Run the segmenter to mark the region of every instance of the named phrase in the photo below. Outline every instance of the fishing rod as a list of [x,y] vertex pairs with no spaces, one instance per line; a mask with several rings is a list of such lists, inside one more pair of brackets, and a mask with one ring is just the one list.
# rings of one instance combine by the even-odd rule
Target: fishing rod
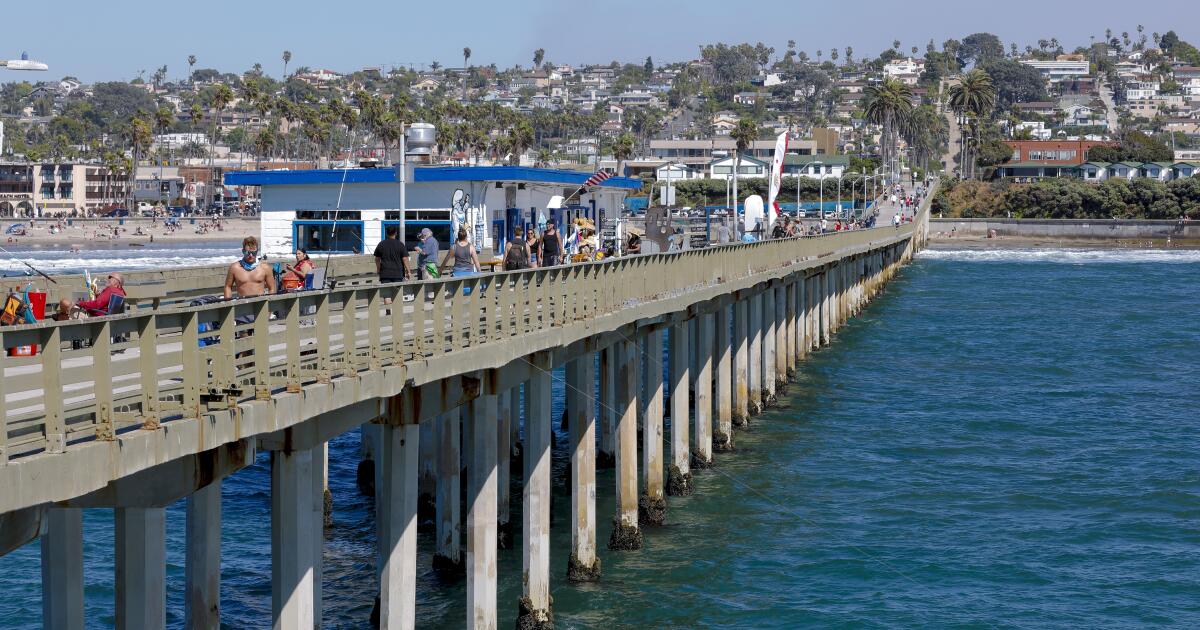
[[16,262],[18,262],[24,265],[34,272],[48,280],[52,283],[57,284],[57,281],[50,276],[35,267],[26,261],[20,259],[14,254],[8,250],[0,246],[0,252],[7,254]]

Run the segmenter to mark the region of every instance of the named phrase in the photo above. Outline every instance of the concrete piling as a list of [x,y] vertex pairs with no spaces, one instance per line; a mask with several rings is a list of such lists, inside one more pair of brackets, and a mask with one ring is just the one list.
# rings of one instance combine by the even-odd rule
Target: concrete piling
[[[419,446],[421,431],[418,424],[388,424],[381,427],[381,461],[376,463],[383,468],[380,492],[381,497],[379,518],[382,523],[381,552],[383,563],[380,573],[380,628],[409,630],[415,627],[416,599],[416,573],[417,513],[419,486],[418,475]],[[396,422],[401,420],[393,416],[389,421]]]
[[600,353],[600,429],[601,433],[598,453],[596,459],[596,466],[600,469],[613,468],[615,464],[616,450],[616,430],[619,414],[616,392],[617,388],[616,383],[617,347],[613,345],[602,349]]
[[571,512],[572,540],[567,575],[570,582],[586,582],[599,580],[601,572],[601,564],[596,552],[596,495],[595,462],[596,418],[593,396],[594,388],[595,357],[592,353],[568,362],[566,372],[567,383],[566,398],[571,450]]
[[735,301],[733,307],[733,394],[732,425],[737,426],[746,426],[749,422],[750,383],[749,378],[750,350],[750,302],[748,298],[744,298]]
[[756,292],[749,300],[749,318],[748,322],[749,356],[748,374],[749,378],[749,415],[759,415],[763,410],[764,406],[762,385],[763,381],[763,345],[762,341],[763,329],[763,296],[762,292]]
[[272,514],[272,603],[274,626],[277,630],[292,628],[308,628],[314,626],[313,548],[314,524],[312,516],[312,448],[293,451],[271,450]]
[[763,291],[762,309],[762,334],[761,359],[762,365],[760,385],[762,389],[761,400],[763,408],[776,405],[777,373],[776,369],[777,333],[776,304],[775,287],[769,286]]
[[689,371],[688,324],[684,322],[672,325],[669,335],[668,365],[671,382],[671,461],[668,474],[667,493],[672,496],[686,496],[692,493],[692,477],[690,464],[689,427]]
[[698,344],[696,348],[696,357],[697,373],[695,379],[696,392],[695,397],[696,402],[694,412],[695,425],[694,432],[695,446],[693,452],[693,465],[698,468],[706,468],[711,466],[713,461],[712,416],[712,385],[713,345],[715,336],[713,320],[714,316],[709,312],[698,317]]
[[721,305],[714,314],[715,335],[714,340],[714,362],[716,370],[715,409],[715,427],[713,431],[713,449],[720,451],[727,451],[733,449],[733,435],[732,424],[734,408],[733,403],[733,376],[732,372],[733,352],[730,326],[731,322],[729,306]]
[[641,524],[660,525],[664,522],[667,506],[665,498],[663,450],[663,407],[664,397],[661,359],[663,344],[663,334],[660,328],[646,333],[644,339],[646,348],[645,393],[644,417],[642,436],[644,491],[639,500],[639,517]]
[[636,423],[637,395],[637,372],[636,345],[627,339],[614,345],[615,354],[618,361],[616,391],[619,417],[616,432],[617,443],[616,454],[616,513],[608,548],[616,550],[632,550],[641,548],[642,536],[638,522],[637,428]]
[[53,507],[46,510],[46,529],[40,540],[43,617],[43,626],[48,629],[84,629],[84,598],[82,532],[82,510],[78,508],[63,508]]
[[[116,628],[123,630],[160,630],[165,627],[166,617],[165,509],[160,507],[119,507],[114,510],[116,554],[115,570],[116,614]],[[311,598],[311,585],[305,598]],[[303,519],[308,520],[309,514],[305,510]],[[309,479],[305,477],[307,495]],[[307,627],[311,626],[311,612]]]
[[553,627],[552,603],[549,595],[550,565],[550,498],[551,446],[550,437],[552,425],[551,406],[551,373],[547,369],[537,371],[530,380],[530,414],[527,419],[525,432],[523,508],[522,530],[523,536],[523,591],[519,603],[517,628],[532,630]]
[[462,468],[460,418],[459,409],[454,408],[435,418],[437,441],[437,483],[435,491],[436,517],[436,543],[432,563],[434,569],[444,574],[457,574],[463,570],[463,563],[461,543],[461,472]]
[[[189,495],[186,500],[185,517],[185,572],[184,625],[188,628],[220,628],[221,506],[222,481],[218,479]],[[46,627],[56,627],[48,623]]]
[[504,391],[497,396],[498,424],[497,435],[498,465],[498,506],[497,543],[499,549],[510,549],[513,543],[511,517],[510,512],[511,498],[510,486],[511,466],[507,465],[511,450],[510,441],[512,434],[511,428],[512,418],[511,414],[510,391]]
[[470,403],[463,423],[470,423],[470,462],[467,468],[469,480],[468,497],[466,565],[467,577],[467,628],[474,630],[493,630],[497,627],[496,610],[497,584],[497,427],[495,420],[495,396],[482,395]]
[[794,365],[789,365],[789,334],[794,334],[794,327],[789,327],[789,284],[780,284],[775,287],[775,309],[773,315],[776,327],[774,356],[775,360],[775,384],[777,395],[782,394],[786,389],[789,378],[794,369]]

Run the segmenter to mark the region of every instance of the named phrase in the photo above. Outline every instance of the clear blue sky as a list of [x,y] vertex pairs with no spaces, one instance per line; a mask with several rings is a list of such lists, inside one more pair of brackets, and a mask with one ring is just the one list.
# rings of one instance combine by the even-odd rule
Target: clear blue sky
[[582,0],[371,2],[296,0],[210,0],[198,3],[139,0],[63,4],[69,19],[56,15],[55,4],[4,1],[0,57],[15,58],[25,49],[31,58],[51,64],[50,73],[19,73],[0,69],[0,82],[74,75],[86,81],[129,79],[165,64],[172,79],[186,75],[188,54],[198,56],[197,66],[239,73],[259,61],[273,77],[282,73],[281,51],[292,50],[291,67],[306,66],[348,71],[367,66],[461,64],[463,46],[472,48],[471,64],[530,65],[534,48],[545,48],[547,60],[570,63],[644,60],[648,54],[658,63],[695,58],[700,43],[763,41],[782,54],[789,39],[808,52],[853,46],[856,56],[876,55],[898,38],[906,51],[915,44],[922,50],[931,37],[938,43],[984,29],[1023,46],[1056,36],[1065,46],[1086,45],[1091,34],[1102,36],[1106,28],[1135,35],[1138,21],[1145,25],[1147,34],[1174,29],[1181,38],[1200,45],[1200,2],[1185,0],[1140,4],[1122,0],[1063,2],[1056,0],[1007,0],[997,3],[944,0],[912,0],[907,3],[884,0],[791,0],[650,2],[636,1],[586,2]]

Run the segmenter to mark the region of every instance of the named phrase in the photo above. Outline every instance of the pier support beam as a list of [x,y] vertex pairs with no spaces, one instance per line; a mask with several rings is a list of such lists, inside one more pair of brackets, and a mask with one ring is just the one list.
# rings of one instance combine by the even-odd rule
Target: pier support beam
[[722,451],[733,450],[732,429],[733,407],[733,391],[734,387],[732,377],[733,348],[731,341],[731,322],[729,306],[721,306],[714,314],[715,335],[714,340],[714,361],[716,373],[715,404],[715,427],[713,433],[713,446],[715,450]]
[[40,540],[43,616],[42,625],[48,630],[82,630],[84,626],[84,601],[82,535],[82,510],[78,508],[61,508],[53,507],[46,510],[46,529]]
[[[386,630],[409,630],[415,627],[416,595],[416,569],[417,517],[419,486],[418,473],[420,430],[419,424],[388,424],[382,426],[382,453],[377,465],[382,467],[380,513],[376,516],[381,520],[383,565],[380,574],[380,628]],[[390,422],[401,421],[395,414],[391,414]]]
[[659,526],[664,522],[667,508],[664,490],[663,431],[663,411],[664,395],[663,372],[661,358],[663,351],[663,332],[659,329],[646,333],[644,337],[647,350],[645,354],[645,399],[643,422],[643,458],[644,492],[639,501],[639,518],[642,523]]
[[789,344],[790,335],[794,335],[794,322],[791,322],[788,314],[789,308],[789,297],[791,293],[791,283],[777,285],[774,290],[775,294],[775,309],[773,316],[776,325],[775,346],[774,355],[775,359],[776,389],[777,396],[783,394],[786,389],[789,377],[794,370],[794,363],[791,359],[791,354]]
[[821,311],[820,315],[821,321],[821,346],[829,345],[832,332],[831,315],[832,272],[832,268],[827,268],[821,275]]
[[600,395],[600,430],[601,434],[598,453],[596,460],[596,467],[602,469],[614,467],[616,454],[616,430],[619,414],[616,392],[617,388],[617,378],[616,367],[619,362],[617,358],[617,348],[615,344],[600,351],[600,377],[599,381]]
[[[467,406],[469,410],[464,422],[470,424],[470,463],[468,467],[469,485],[467,525],[467,628],[474,630],[494,630],[497,626],[496,602],[497,598],[497,423],[495,419],[495,396],[484,395],[477,398]],[[529,453],[523,453],[524,459],[529,457]]]
[[185,531],[185,571],[184,624],[186,628],[220,628],[220,620],[221,511],[222,481],[218,479],[188,496],[186,500]]
[[808,348],[810,352],[820,347],[820,319],[819,314],[820,292],[819,275],[813,275],[808,277],[806,281],[806,307],[807,327],[806,331]]
[[550,571],[550,496],[551,454],[550,437],[552,425],[551,408],[551,381],[550,365],[545,370],[537,371],[530,380],[531,413],[526,422],[524,457],[523,522],[523,589],[519,604],[517,627],[523,630],[553,628],[552,602],[549,593]]
[[777,338],[778,328],[776,317],[776,289],[769,285],[763,292],[763,307],[761,320],[763,329],[761,350],[762,374],[760,384],[762,388],[761,399],[763,407],[774,406],[776,399],[777,376],[776,367]]
[[733,347],[733,392],[732,425],[737,426],[746,426],[749,422],[749,364],[750,360],[749,317],[749,299],[741,299],[734,302],[733,309],[733,317],[734,321],[732,337]]
[[596,552],[596,496],[595,463],[596,419],[594,392],[595,355],[590,353],[567,363],[566,373],[567,382],[566,399],[570,437],[571,467],[572,543],[567,575],[570,582],[598,581],[601,573],[601,564]]
[[750,317],[748,321],[749,351],[749,410],[751,415],[757,415],[761,413],[764,407],[762,383],[763,379],[762,366],[763,346],[762,342],[763,330],[763,292],[757,292],[749,300]]
[[437,443],[437,471],[435,497],[436,509],[436,544],[432,562],[434,570],[444,574],[457,575],[463,570],[461,539],[461,472],[462,468],[461,445],[460,412],[456,407],[435,418]]
[[616,513],[608,548],[616,550],[629,550],[640,549],[642,545],[642,535],[638,523],[637,429],[636,424],[637,396],[637,367],[636,344],[627,340],[615,344],[617,409],[619,416],[616,432]]
[[695,446],[693,460],[697,468],[706,468],[711,466],[713,461],[712,416],[712,376],[714,331],[713,316],[710,312],[699,316],[698,321],[698,344],[696,348],[696,358],[697,372],[695,378],[696,387],[694,416],[695,420]]
[[[278,630],[296,628],[309,628],[314,626],[314,570],[312,554],[314,530],[313,509],[312,458],[314,448],[295,451],[271,451],[272,512],[272,604],[274,627]],[[374,456],[379,457],[379,444],[376,440]]]
[[166,563],[165,558],[165,508],[120,507],[115,509],[115,535],[116,557],[115,567],[116,625],[117,629],[158,630],[164,628],[166,619],[165,602]]
[[510,480],[511,466],[507,465],[511,448],[510,444],[511,434],[511,405],[509,400],[511,392],[501,392],[497,397],[498,428],[497,433],[498,465],[498,509],[497,542],[499,549],[511,549],[513,542],[511,516],[511,484]]
[[669,335],[668,365],[670,374],[671,428],[671,464],[669,468],[667,491],[671,496],[686,496],[692,493],[692,475],[690,471],[689,422],[689,338],[687,321],[672,325]]

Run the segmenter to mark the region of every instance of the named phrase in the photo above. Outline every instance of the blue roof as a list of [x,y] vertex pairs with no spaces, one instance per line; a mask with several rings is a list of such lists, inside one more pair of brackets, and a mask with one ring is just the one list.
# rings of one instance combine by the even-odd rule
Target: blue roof
[[[455,167],[429,166],[415,168],[413,182],[494,181],[525,182],[570,185],[582,185],[593,173],[577,171],[507,166],[477,166]],[[355,168],[287,171],[239,171],[225,174],[224,183],[231,186],[246,185],[301,185],[353,183],[396,183],[394,168]],[[619,188],[635,190],[641,188],[642,180],[625,177],[613,177],[602,183],[601,187]]]

